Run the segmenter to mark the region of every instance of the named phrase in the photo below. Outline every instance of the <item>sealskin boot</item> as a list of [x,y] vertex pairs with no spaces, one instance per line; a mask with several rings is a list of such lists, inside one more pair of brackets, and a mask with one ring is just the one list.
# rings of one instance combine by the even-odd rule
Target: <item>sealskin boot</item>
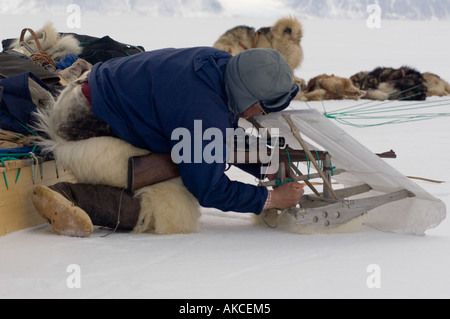
[[89,237],[93,230],[93,226],[102,226],[122,230],[130,231],[136,226],[140,212],[141,207],[139,199],[134,198],[132,194],[119,188],[101,185],[61,183],[49,187],[41,186],[36,186],[34,191],[33,202],[38,211],[52,226],[55,231],[59,234],[74,237]]
[[60,194],[45,186],[35,186],[32,199],[35,207],[39,213],[52,227],[55,232],[60,235],[74,237],[89,237],[92,233],[94,229],[91,219],[84,210],[76,206],[70,201]]

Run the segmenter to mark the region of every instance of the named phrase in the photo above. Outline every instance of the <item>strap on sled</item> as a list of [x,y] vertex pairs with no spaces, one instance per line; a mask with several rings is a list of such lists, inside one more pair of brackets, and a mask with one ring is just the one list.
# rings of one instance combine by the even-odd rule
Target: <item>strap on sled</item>
[[[51,67],[56,71],[56,63],[53,58],[48,55],[43,48],[36,34],[31,28],[26,28],[22,30],[20,37],[19,43],[29,51],[31,55],[30,57],[35,63],[44,67],[48,69]],[[38,52],[34,52],[34,50],[29,47],[24,41],[25,35],[28,31],[30,33],[38,48]]]

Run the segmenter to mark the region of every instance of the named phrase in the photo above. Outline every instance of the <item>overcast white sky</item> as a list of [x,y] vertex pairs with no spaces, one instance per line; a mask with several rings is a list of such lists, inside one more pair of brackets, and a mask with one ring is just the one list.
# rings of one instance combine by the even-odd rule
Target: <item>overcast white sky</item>
[[[250,17],[259,18],[276,17],[289,14],[290,12],[286,7],[281,0],[218,0],[224,9],[223,15],[230,17]],[[17,0],[0,0],[0,12],[17,13],[18,6],[24,9],[33,8],[33,12],[36,12],[36,3],[31,2],[17,2]],[[200,2],[192,1],[193,8],[193,12],[195,12],[195,5]]]
[[276,0],[221,0],[220,2],[225,10],[227,15],[234,16],[238,16],[242,15],[254,17],[259,17],[263,18],[268,17],[279,16],[289,14],[289,10],[285,6],[282,1]]

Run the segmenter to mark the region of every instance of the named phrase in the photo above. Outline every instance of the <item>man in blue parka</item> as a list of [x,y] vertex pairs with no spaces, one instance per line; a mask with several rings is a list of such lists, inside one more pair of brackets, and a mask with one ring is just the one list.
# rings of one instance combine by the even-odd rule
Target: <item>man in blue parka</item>
[[[71,118],[70,125],[61,125],[58,134],[66,140],[77,140],[83,122],[90,116],[99,121],[99,135],[105,135],[105,126],[111,130],[110,134],[135,146],[156,153],[172,153],[172,159],[177,163],[183,184],[198,200],[201,206],[215,208],[226,211],[260,214],[266,208],[289,208],[297,204],[303,192],[303,184],[289,183],[271,191],[265,188],[230,180],[225,173],[227,166],[225,157],[230,130],[236,128],[239,118],[246,118],[259,114],[281,111],[287,107],[299,90],[293,82],[292,70],[279,52],[267,49],[252,49],[233,57],[226,52],[207,47],[183,49],[165,49],[142,53],[131,57],[114,59],[94,66],[87,79],[82,85],[81,91],[91,107],[92,113],[88,117],[84,111],[79,118]],[[207,139],[205,132],[215,132],[214,137],[220,139],[221,148],[214,151],[225,154],[220,159],[212,161],[205,158],[206,150],[211,142],[211,136]],[[186,145],[179,132],[189,132],[192,138],[189,147],[180,148],[180,143]],[[78,192],[75,186],[69,186],[70,191],[59,191],[64,194]],[[34,203],[41,215],[45,215],[45,209]],[[69,200],[77,206],[83,206],[70,195]],[[248,172],[256,172],[255,167],[243,166]],[[92,191],[83,186],[86,196]],[[60,187],[52,190],[57,193]],[[132,217],[130,229],[134,221]]]

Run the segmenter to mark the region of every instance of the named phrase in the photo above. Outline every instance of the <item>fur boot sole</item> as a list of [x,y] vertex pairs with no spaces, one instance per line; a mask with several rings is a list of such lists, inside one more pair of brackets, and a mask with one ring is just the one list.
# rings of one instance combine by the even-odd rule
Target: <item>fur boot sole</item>
[[80,237],[82,238],[89,237],[92,233],[94,229],[92,221],[85,211],[75,205],[60,194],[44,186],[35,186],[32,199],[35,207],[39,213],[52,227],[55,232],[60,235],[72,237]]

